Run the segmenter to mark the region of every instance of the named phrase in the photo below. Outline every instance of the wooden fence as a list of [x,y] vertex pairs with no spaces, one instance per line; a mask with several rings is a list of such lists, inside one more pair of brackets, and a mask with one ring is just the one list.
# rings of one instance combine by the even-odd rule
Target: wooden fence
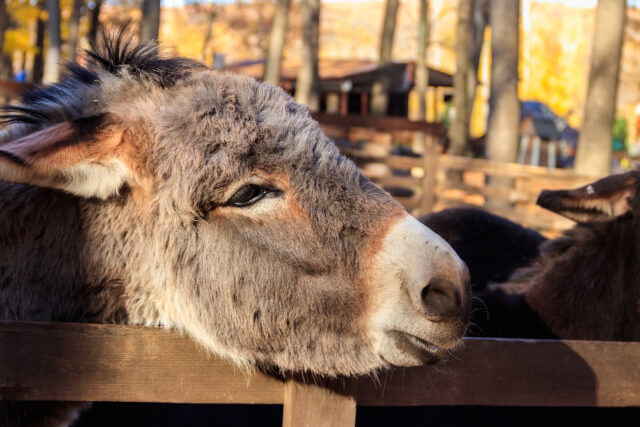
[[[426,154],[420,157],[392,154],[391,147],[384,144],[370,143],[353,143],[345,139],[336,138],[336,142],[344,154],[352,158],[368,177],[391,193],[412,213],[416,216],[453,206],[474,206],[483,208],[522,224],[553,235],[572,226],[574,222],[538,207],[535,202],[542,189],[564,189],[578,187],[591,182],[598,177],[579,175],[570,170],[558,169],[552,170],[542,167],[439,154],[435,142],[435,136],[427,135]],[[489,178],[508,179],[509,186],[486,185]]]
[[[369,178],[387,190],[403,204],[408,211],[417,216],[448,207],[461,206],[473,206],[480,207],[552,236],[572,226],[573,222],[539,207],[535,204],[538,194],[544,189],[565,189],[586,185],[599,177],[583,176],[569,170],[500,162],[439,154],[439,141],[446,135],[442,124],[413,121],[398,117],[346,116],[316,113],[315,118],[319,121],[326,134],[332,137],[343,153],[352,158]],[[424,139],[425,156],[391,154],[394,143],[406,144],[412,142],[419,131]],[[502,186],[486,184],[492,178],[502,179]]]
[[473,405],[496,406],[540,406],[617,407],[640,406],[640,371],[637,366],[640,355],[640,343],[486,339],[466,339],[462,348],[446,360],[430,366],[380,372],[377,377],[345,378],[323,381],[316,378],[310,384],[295,377],[279,378],[245,370],[208,354],[193,341],[172,331],[134,326],[57,323],[0,322],[0,400],[37,400],[210,403],[283,404],[283,426],[354,426],[357,406]]

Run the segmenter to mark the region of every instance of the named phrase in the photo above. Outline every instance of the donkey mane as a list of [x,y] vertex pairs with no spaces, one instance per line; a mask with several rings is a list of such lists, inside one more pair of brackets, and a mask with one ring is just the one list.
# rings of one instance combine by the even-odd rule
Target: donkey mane
[[[160,88],[170,88],[193,71],[207,69],[202,63],[186,58],[164,58],[155,40],[139,44],[128,27],[124,27],[115,32],[102,32],[97,42],[91,44],[91,48],[83,51],[84,65],[73,60],[65,65],[66,71],[60,82],[46,87],[37,87],[26,92],[21,99],[21,105],[5,105],[0,108],[0,125],[23,124],[33,129],[38,129],[63,120],[74,119],[84,116],[78,109],[82,103],[88,101],[77,90],[83,86],[98,89],[103,82],[104,73],[119,77],[133,78]],[[58,114],[63,109],[64,114]]]

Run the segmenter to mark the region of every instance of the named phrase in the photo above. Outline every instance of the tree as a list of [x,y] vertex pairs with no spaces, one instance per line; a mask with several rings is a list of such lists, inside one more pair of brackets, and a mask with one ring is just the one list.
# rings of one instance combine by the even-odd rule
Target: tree
[[12,70],[10,58],[5,54],[3,49],[4,45],[4,38],[5,32],[9,26],[9,16],[7,11],[6,6],[5,0],[0,0],[0,78],[7,79],[12,79]]
[[461,155],[467,151],[467,143],[469,132],[469,121],[471,105],[472,101],[469,98],[468,82],[468,77],[470,70],[470,60],[471,22],[473,6],[472,0],[459,0],[458,7],[458,16],[456,46],[456,69],[454,77],[454,95],[455,118],[450,129],[450,145],[448,150],[448,154]]
[[60,14],[60,0],[46,0],[45,4],[48,17],[47,24],[48,45],[46,52],[43,81],[46,83],[52,83],[58,81],[60,68],[61,56]]
[[486,155],[488,159],[506,162],[511,162],[515,161],[519,139],[520,105],[518,97],[518,65],[519,33],[519,0],[492,0],[490,11],[492,64],[491,69],[490,110],[486,149]]
[[206,62],[207,51],[211,42],[212,37],[213,33],[213,26],[217,13],[215,5],[211,4],[209,8],[205,10],[206,20],[206,25],[205,34],[203,40],[203,47],[201,57],[202,62]]
[[587,94],[583,124],[580,134],[576,155],[575,170],[581,173],[604,175],[610,172],[611,164],[613,127],[615,115],[616,98],[625,20],[625,0],[599,0],[596,9],[596,19],[591,58]]
[[300,4],[300,12],[303,35],[302,54],[302,62],[298,73],[295,92],[295,100],[300,103],[308,105],[312,111],[317,111],[319,107],[318,78],[319,17],[320,11],[320,0],[302,0]]
[[470,123],[473,106],[476,95],[481,54],[484,41],[484,33],[489,20],[489,0],[473,0],[473,9],[471,29],[470,65],[468,69],[468,76],[467,83],[469,108],[467,110],[467,122]]
[[100,27],[100,22],[99,18],[101,9],[103,2],[103,0],[96,0],[94,3],[94,7],[91,14],[90,19],[90,24],[88,34],[88,41],[91,46],[95,45],[96,40],[99,27]]
[[381,73],[377,82],[375,82],[372,88],[371,105],[371,113],[374,115],[385,115],[387,111],[388,103],[387,91],[389,86],[388,75],[383,68],[392,63],[392,49],[399,4],[399,0],[386,0],[385,12],[383,26],[380,41],[380,49],[379,64],[381,69]]
[[81,10],[84,5],[84,0],[73,0],[72,12],[71,17],[69,24],[69,36],[68,40],[69,46],[69,51],[72,59],[74,59],[77,50],[79,29],[80,23],[81,14]]
[[140,37],[143,42],[158,39],[160,20],[160,0],[144,0],[142,7],[142,20],[140,33]]
[[266,57],[263,80],[266,82],[276,85],[280,84],[281,61],[287,27],[287,23],[291,0],[278,0],[275,13],[273,18],[272,23]]
[[426,61],[426,54],[428,43],[429,34],[428,21],[428,0],[419,0],[419,15],[418,32],[417,55],[415,74],[415,86],[418,97],[418,113],[421,120],[425,120],[426,114],[426,96],[428,85],[428,67]]
[[34,27],[34,32],[35,34],[33,39],[35,47],[35,53],[31,73],[31,81],[38,84],[43,81],[44,67],[44,54],[45,24],[43,17],[44,0],[39,0],[37,4],[39,10]]

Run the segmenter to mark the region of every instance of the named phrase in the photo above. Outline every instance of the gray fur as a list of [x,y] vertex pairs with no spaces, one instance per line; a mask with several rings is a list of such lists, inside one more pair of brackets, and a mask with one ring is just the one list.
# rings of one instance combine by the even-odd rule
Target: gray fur
[[[79,197],[62,191],[16,184],[0,184],[0,320],[66,321],[158,325],[179,329],[197,338],[209,349],[247,365],[255,364],[331,375],[366,373],[387,365],[375,352],[363,319],[371,315],[372,297],[365,284],[367,263],[363,258],[382,238],[389,223],[404,212],[396,202],[360,174],[354,164],[339,153],[306,110],[278,88],[244,77],[212,71],[189,61],[162,62],[152,46],[137,47],[121,39],[104,44],[105,55],[93,54],[94,64],[86,70],[73,64],[63,83],[26,96],[24,108],[7,108],[3,117],[9,123],[0,140],[5,143],[60,122],[108,114],[121,120],[136,148],[137,170],[148,185],[128,184],[107,200]],[[247,215],[224,206],[230,187],[256,170],[285,177],[291,187],[278,196],[294,211]]]

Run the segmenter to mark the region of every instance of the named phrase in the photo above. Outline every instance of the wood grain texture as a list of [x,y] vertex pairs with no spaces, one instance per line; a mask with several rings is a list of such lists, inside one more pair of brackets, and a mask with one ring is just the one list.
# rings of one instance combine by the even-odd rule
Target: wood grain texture
[[424,143],[425,154],[423,157],[423,165],[422,165],[424,173],[422,181],[422,188],[423,190],[421,204],[420,206],[422,214],[432,213],[435,203],[435,186],[439,157],[437,149],[437,141],[430,135],[425,136],[425,145]]
[[[191,340],[176,333],[162,329],[131,326],[51,323],[0,322],[0,400],[132,401],[147,402],[286,404],[285,413],[291,423],[322,415],[348,420],[354,410],[355,381],[339,380],[316,386],[284,381],[257,373],[250,374],[228,362],[208,355]],[[377,382],[367,377],[357,380],[357,404],[373,406],[453,405],[520,406],[640,406],[640,343],[477,339],[466,339],[463,347],[444,361],[432,366],[394,370],[379,374]]]
[[640,358],[640,342],[626,343],[612,342],[477,339],[465,339],[465,345],[448,360],[431,366],[393,371],[381,377],[378,382],[361,380],[358,390],[358,404],[372,406],[459,405],[501,406],[562,406],[619,407],[640,405],[640,370],[637,365]]
[[190,403],[282,403],[283,382],[258,373],[250,374],[245,370],[208,354],[192,340],[177,333],[157,328],[145,328],[136,326],[52,323],[0,322],[0,400],[128,401]]
[[440,123],[409,120],[401,117],[360,116],[354,115],[342,115],[322,113],[314,113],[313,116],[321,125],[334,126],[343,128],[358,127],[377,129],[389,132],[390,131],[400,130],[421,131],[437,136],[444,136],[444,126]]
[[[564,189],[580,187],[594,181],[598,177],[579,175],[571,170],[559,169],[552,170],[542,167],[439,154],[434,150],[427,150],[427,155],[421,158],[391,154],[389,146],[367,142],[355,144],[340,139],[337,143],[341,151],[355,162],[371,180],[383,188],[406,189],[414,192],[414,197],[395,197],[408,211],[415,215],[421,215],[431,211],[455,206],[480,207],[528,227],[549,231],[556,234],[571,227],[574,223],[561,216],[536,206],[537,197],[542,189]],[[486,185],[486,177],[513,179],[516,183],[515,188]],[[466,178],[473,175],[469,182],[448,179],[451,171],[462,172]],[[498,201],[509,208],[486,204],[486,200]],[[431,142],[431,146],[435,148],[435,137],[427,136],[426,140]],[[405,170],[404,174],[393,173],[394,170]],[[366,174],[370,169],[375,174]],[[387,173],[379,173],[386,168]],[[367,169],[371,165],[378,167]],[[469,200],[475,196],[474,201]]]
[[327,381],[317,380],[313,383],[306,383],[290,378],[285,384],[283,414],[283,427],[354,427],[356,417],[356,393],[357,385],[356,380],[341,380]]

